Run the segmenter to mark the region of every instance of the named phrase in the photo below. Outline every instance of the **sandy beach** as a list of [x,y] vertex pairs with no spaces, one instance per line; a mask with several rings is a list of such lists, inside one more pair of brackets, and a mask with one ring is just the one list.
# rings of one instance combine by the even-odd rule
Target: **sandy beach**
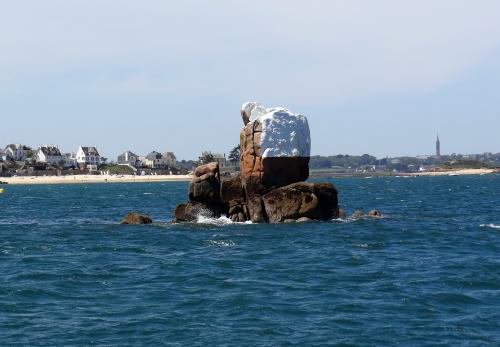
[[75,175],[69,176],[38,176],[0,177],[0,181],[13,185],[20,184],[71,184],[92,183],[137,182],[156,182],[179,181],[189,181],[192,177],[189,175],[150,175],[146,176],[124,175]]
[[404,174],[407,176],[453,176],[458,175],[456,176],[465,175],[477,175],[492,174],[498,172],[496,169],[463,169],[461,170],[440,171],[434,172],[424,172],[414,173]]

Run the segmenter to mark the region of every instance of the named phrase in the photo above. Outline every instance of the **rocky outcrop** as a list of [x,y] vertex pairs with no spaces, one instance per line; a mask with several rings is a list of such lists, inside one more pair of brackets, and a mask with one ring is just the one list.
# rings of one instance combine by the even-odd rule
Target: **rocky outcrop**
[[219,163],[210,163],[196,168],[189,186],[189,202],[185,204],[179,204],[174,211],[174,220],[178,222],[192,222],[197,220],[199,216],[216,218],[220,216],[222,212],[221,210],[222,206],[220,193],[221,189],[219,167]]
[[211,163],[197,167],[195,171],[189,187],[189,199],[192,201],[208,204],[218,204],[220,201],[220,182],[219,163]]
[[257,103],[251,102],[243,105],[241,111],[244,126],[240,133],[240,161],[241,173],[220,179],[218,163],[203,165],[196,169],[189,187],[189,203],[177,205],[175,212],[175,222],[196,221],[200,215],[208,217],[218,217],[224,214],[236,222],[251,221],[255,223],[307,222],[314,220],[330,220],[339,217],[337,192],[334,186],[328,183],[306,183],[309,174],[310,134],[306,117],[294,114],[283,108],[274,108],[268,109]]
[[[366,214],[363,213],[363,211],[358,209],[352,214],[350,218],[352,219],[356,219],[377,218],[381,218],[384,216],[377,210],[371,210]],[[343,218],[345,217],[340,217]]]
[[149,216],[134,212],[130,212],[121,222],[121,224],[151,224],[152,220]]

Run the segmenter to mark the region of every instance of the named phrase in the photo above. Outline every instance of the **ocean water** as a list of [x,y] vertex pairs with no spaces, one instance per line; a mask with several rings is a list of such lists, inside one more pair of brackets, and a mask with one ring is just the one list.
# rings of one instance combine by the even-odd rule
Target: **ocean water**
[[[154,183],[18,186],[5,186],[5,193],[0,195],[0,346],[85,346],[89,345],[206,346],[299,346],[327,345],[384,346],[485,346],[500,345],[500,175],[463,177],[371,178],[348,178],[331,180],[339,190],[341,206],[350,214],[356,209],[379,209],[386,217],[382,219],[342,220],[321,223],[270,225],[232,224],[225,220],[203,220],[197,224],[175,225],[171,223],[173,207],[187,198],[187,183]],[[117,224],[130,210],[150,214],[156,223],[148,226],[124,226]]]

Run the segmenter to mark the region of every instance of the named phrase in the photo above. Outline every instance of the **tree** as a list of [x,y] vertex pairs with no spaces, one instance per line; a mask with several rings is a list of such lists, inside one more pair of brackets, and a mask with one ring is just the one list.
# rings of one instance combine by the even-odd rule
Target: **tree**
[[204,153],[202,159],[202,164],[207,164],[213,162],[214,162],[214,157],[211,153],[207,152],[209,153]]
[[61,169],[64,168],[66,162],[65,159],[60,159],[58,162],[58,164]]
[[241,146],[237,145],[230,151],[229,156],[229,161],[234,164],[235,166],[238,161],[239,163],[240,158],[240,147]]

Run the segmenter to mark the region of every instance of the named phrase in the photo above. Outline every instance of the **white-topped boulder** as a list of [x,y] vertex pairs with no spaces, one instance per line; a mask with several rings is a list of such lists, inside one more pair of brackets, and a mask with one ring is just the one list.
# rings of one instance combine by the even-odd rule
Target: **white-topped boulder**
[[247,191],[270,187],[278,187],[307,180],[309,172],[309,162],[311,143],[309,125],[306,117],[302,115],[293,113],[284,107],[267,108],[256,102],[246,102],[241,109],[241,114],[245,125],[240,134],[241,164],[241,175],[243,184]]
[[293,113],[283,107],[267,108],[256,102],[248,102],[242,105],[241,113],[244,120],[249,119],[246,124],[254,122],[259,122],[262,129],[259,146],[260,150],[260,156],[264,158],[271,157],[309,157],[311,145],[309,125],[306,117],[302,115]]

